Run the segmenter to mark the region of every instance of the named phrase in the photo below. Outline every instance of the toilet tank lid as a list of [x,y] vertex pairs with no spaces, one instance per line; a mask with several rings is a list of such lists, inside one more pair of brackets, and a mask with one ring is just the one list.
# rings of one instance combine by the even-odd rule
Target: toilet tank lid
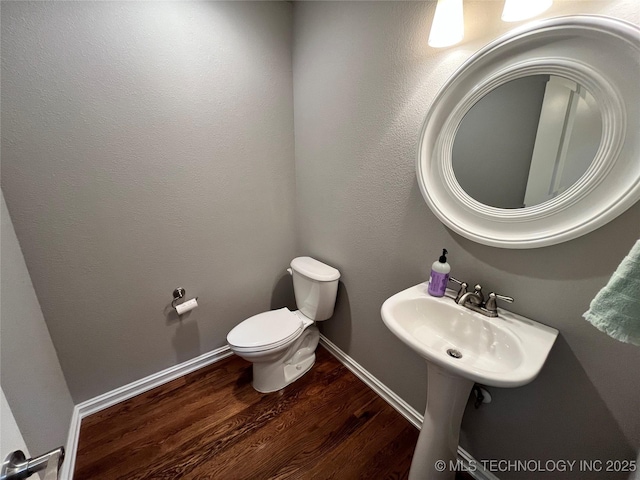
[[340,272],[336,269],[310,257],[298,257],[293,259],[290,265],[293,270],[311,279],[318,281],[325,282],[338,280],[340,277]]

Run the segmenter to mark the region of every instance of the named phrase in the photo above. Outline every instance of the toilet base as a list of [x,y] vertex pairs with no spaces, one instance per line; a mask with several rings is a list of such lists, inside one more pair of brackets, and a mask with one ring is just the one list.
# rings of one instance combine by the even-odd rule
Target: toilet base
[[276,372],[267,372],[263,364],[253,364],[253,378],[252,385],[255,390],[261,393],[271,393],[279,390],[294,382],[310,370],[315,362],[315,352],[312,357],[307,358],[304,362],[296,365],[280,365]]
[[292,346],[277,359],[266,362],[253,362],[253,378],[252,385],[257,392],[266,393],[276,392],[297,380],[311,369],[315,362],[316,355],[315,354],[319,339],[319,332],[316,326],[312,325],[303,331],[302,335],[294,342]]

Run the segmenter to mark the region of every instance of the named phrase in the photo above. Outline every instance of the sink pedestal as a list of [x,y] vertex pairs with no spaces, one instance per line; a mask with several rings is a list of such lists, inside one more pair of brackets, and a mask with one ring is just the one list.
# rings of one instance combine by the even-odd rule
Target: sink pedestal
[[[473,386],[474,382],[460,376],[454,375],[427,361],[428,369],[428,385],[426,409],[424,419],[415,450],[409,474],[409,480],[454,480],[455,472],[449,470],[450,462],[455,463],[457,452],[461,422],[468,399]],[[443,471],[438,471],[435,464],[439,460],[444,460],[446,467]]]

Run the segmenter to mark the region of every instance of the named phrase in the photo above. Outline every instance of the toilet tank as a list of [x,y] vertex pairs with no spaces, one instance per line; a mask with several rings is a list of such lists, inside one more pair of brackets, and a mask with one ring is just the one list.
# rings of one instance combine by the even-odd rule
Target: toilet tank
[[340,273],[337,269],[309,257],[296,257],[290,264],[292,272],[294,293],[298,309],[307,317],[315,321],[321,321],[326,320],[332,316],[334,310]]

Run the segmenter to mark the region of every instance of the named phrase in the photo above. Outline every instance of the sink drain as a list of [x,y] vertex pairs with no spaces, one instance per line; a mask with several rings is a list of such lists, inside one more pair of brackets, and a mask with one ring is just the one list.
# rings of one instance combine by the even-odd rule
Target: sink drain
[[448,349],[447,352],[448,355],[452,357],[457,359],[462,358],[462,354],[459,350],[453,349]]

